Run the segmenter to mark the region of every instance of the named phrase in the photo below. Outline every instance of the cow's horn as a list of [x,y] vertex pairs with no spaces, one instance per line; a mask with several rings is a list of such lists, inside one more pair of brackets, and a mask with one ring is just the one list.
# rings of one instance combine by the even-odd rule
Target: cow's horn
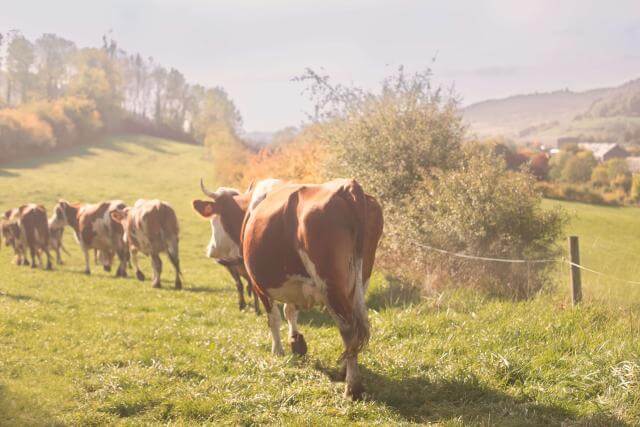
[[200,180],[200,185],[202,190],[205,195],[215,200],[217,196],[217,194],[205,188],[204,183],[202,177]]

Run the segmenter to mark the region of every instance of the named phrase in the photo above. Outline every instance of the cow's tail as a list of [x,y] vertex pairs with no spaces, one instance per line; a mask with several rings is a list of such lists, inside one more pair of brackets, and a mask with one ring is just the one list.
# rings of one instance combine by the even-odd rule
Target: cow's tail
[[341,195],[348,203],[351,207],[354,215],[355,223],[354,231],[355,233],[355,242],[353,264],[354,273],[353,276],[354,281],[351,292],[352,312],[352,321],[348,328],[348,334],[344,337],[346,346],[342,358],[354,357],[366,347],[370,337],[370,328],[365,298],[365,292],[363,280],[363,263],[364,243],[366,224],[366,210],[367,202],[365,194],[362,188],[356,181],[352,180],[342,188]]

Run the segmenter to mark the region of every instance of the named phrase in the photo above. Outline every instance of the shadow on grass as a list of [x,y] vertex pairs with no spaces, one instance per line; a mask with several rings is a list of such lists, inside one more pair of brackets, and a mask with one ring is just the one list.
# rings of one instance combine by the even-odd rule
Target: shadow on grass
[[[95,143],[59,149],[52,152],[10,162],[7,166],[13,169],[34,169],[45,164],[50,165],[62,162],[70,158],[88,158],[98,155],[97,150],[104,150],[127,154],[131,152],[125,148],[125,144],[132,143],[151,151],[162,154],[171,155],[174,154],[164,149],[165,141],[151,137],[141,137],[137,135],[116,135],[121,138],[106,137],[100,138]],[[18,173],[0,169],[0,176],[13,177],[18,176]]]
[[367,307],[378,311],[393,307],[408,307],[421,301],[420,293],[419,289],[414,286],[409,285],[391,277],[386,277],[387,285],[378,287],[369,290],[366,296],[367,303]]
[[1,169],[0,170],[0,177],[15,177],[19,175],[16,173]]
[[[624,426],[629,425],[615,416],[600,414],[588,417],[577,417],[571,412],[558,406],[540,404],[525,398],[515,398],[507,394],[484,385],[472,375],[460,380],[444,380],[434,381],[420,377],[410,377],[399,380],[386,377],[361,366],[361,371],[366,389],[366,400],[377,402],[386,406],[408,422],[423,423],[435,423],[449,421],[460,421],[464,424],[495,425],[571,425],[575,422],[580,425],[589,425]],[[335,382],[340,381],[338,368],[327,368],[317,362],[315,367]]]
[[0,425],[22,425],[26,426],[33,425],[63,425],[40,407],[38,406],[37,402],[27,396],[22,396],[18,394],[10,393],[7,386],[0,384]]
[[0,298],[5,298],[20,302],[21,301],[41,301],[38,299],[27,295],[4,293],[6,292],[0,291]]

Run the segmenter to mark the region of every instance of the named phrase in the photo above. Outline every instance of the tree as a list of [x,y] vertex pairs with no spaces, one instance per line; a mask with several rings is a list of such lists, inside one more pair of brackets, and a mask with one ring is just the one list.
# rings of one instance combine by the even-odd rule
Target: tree
[[593,170],[591,176],[591,181],[595,186],[602,187],[606,187],[610,184],[609,177],[607,171],[607,167],[603,164],[598,164]]
[[11,105],[14,101],[13,95],[16,93],[15,89],[17,85],[19,98],[19,102],[23,103],[28,101],[28,96],[34,80],[31,71],[35,59],[34,48],[32,43],[24,37],[20,32],[12,32],[10,41],[7,48],[6,66],[7,70],[7,103]]
[[597,162],[591,152],[587,151],[583,151],[573,155],[571,155],[564,166],[561,177],[563,181],[573,183],[587,182],[591,177],[593,169],[597,164]]
[[609,181],[613,181],[620,176],[630,176],[630,173],[628,165],[625,159],[618,158],[614,158],[609,160],[604,163],[607,173]]
[[529,166],[532,174],[539,180],[544,180],[547,178],[549,171],[549,156],[545,153],[538,153],[531,158]]
[[62,85],[67,79],[72,56],[76,49],[75,44],[54,34],[43,34],[35,43],[35,48],[37,60],[37,70],[38,80],[43,88],[47,99],[51,100],[60,96],[62,92]]

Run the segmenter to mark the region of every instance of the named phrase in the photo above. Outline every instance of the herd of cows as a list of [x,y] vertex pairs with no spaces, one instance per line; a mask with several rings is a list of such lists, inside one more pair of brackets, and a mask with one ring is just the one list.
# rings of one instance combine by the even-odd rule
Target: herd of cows
[[[370,333],[365,297],[383,227],[382,209],[375,198],[366,194],[355,180],[336,180],[320,184],[295,184],[269,178],[253,184],[244,192],[229,188],[220,188],[214,192],[206,189],[201,180],[201,189],[208,199],[191,202],[195,211],[210,222],[212,234],[206,253],[229,271],[237,285],[240,310],[246,306],[242,278],[247,281],[247,294],[253,294],[256,314],[260,300],[267,313],[274,354],[284,354],[280,336],[281,314],[276,302],[284,303],[284,314],[289,326],[288,338],[292,352],[302,355],[307,353],[307,345],[297,326],[298,310],[324,305],[338,326],[345,347],[341,359],[343,376],[346,381],[345,396],[355,399],[361,398],[363,390],[357,363],[358,356],[368,341]],[[138,280],[146,280],[138,264],[138,252],[151,257],[153,272],[152,286],[159,287],[162,268],[161,253],[166,253],[175,271],[175,288],[183,287],[179,255],[179,230],[177,216],[170,204],[157,200],[139,200],[131,207],[120,201],[110,201],[94,204],[73,204],[60,199],[49,219],[45,207],[35,204],[28,204],[6,211],[0,220],[1,234],[6,246],[14,248],[16,264],[52,269],[51,251],[55,253],[57,263],[62,263],[61,252],[65,252],[62,240],[65,227],[71,227],[85,258],[85,273],[90,274],[90,251],[94,250],[94,260],[110,272],[114,258],[118,258],[117,277],[127,277],[127,266],[133,264]]]

